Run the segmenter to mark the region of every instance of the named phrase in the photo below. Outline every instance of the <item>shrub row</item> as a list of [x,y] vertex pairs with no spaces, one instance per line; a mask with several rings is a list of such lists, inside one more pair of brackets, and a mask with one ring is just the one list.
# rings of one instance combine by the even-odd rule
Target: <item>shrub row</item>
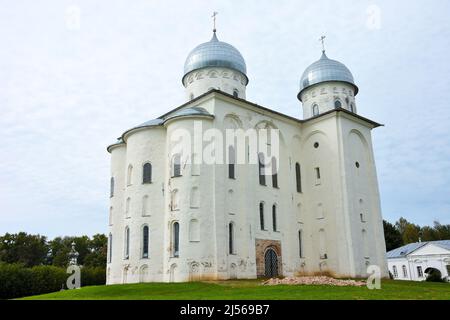
[[[39,266],[27,268],[19,264],[0,264],[0,299],[9,299],[58,291],[66,287],[66,282],[69,275],[64,268],[52,266]],[[82,268],[81,275],[81,286],[96,285],[100,285],[105,284],[106,277],[104,268]]]

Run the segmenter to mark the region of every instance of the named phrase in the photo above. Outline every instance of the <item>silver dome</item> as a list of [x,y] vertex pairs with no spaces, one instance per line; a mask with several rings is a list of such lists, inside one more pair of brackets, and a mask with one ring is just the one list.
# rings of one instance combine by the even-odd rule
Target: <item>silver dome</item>
[[166,121],[173,118],[185,116],[212,116],[207,110],[201,107],[190,107],[183,109],[179,110],[174,113],[169,115],[165,118],[164,117],[164,121]]
[[246,64],[244,58],[236,48],[229,44],[218,40],[215,31],[212,38],[209,42],[200,44],[190,52],[185,62],[183,80],[186,75],[192,71],[207,67],[226,67],[240,72],[246,76]]
[[301,94],[305,89],[314,85],[320,83],[331,81],[336,81],[345,82],[350,84],[354,86],[355,90],[355,96],[358,92],[358,87],[355,85],[353,76],[348,68],[343,64],[337,61],[329,59],[323,51],[321,58],[317,61],[310,65],[304,72],[301,78],[300,83],[300,91],[297,98],[301,99]]

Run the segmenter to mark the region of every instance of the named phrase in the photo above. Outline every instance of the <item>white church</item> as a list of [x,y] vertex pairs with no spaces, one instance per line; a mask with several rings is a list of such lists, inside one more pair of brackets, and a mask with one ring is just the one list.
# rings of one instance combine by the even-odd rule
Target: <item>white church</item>
[[[358,88],[350,71],[344,64],[328,58],[324,49],[321,58],[310,65],[301,76],[298,96],[303,112],[303,119],[295,118],[246,100],[246,88],[249,82],[244,58],[235,47],[218,39],[215,28],[212,39],[195,47],[185,60],[182,82],[187,102],[162,115],[125,131],[118,140],[106,148],[111,155],[111,178],[107,275],[107,284],[146,282],[175,282],[222,279],[242,279],[324,273],[339,277],[367,277],[367,266],[378,265],[384,278],[388,274],[378,185],[372,145],[371,130],[381,125],[360,115],[356,100]],[[224,134],[227,130],[258,131],[278,132],[278,156],[267,159],[248,145],[243,150],[245,164],[237,160],[237,147],[231,143],[223,146],[226,162],[191,161],[202,155],[204,144],[187,155],[174,149],[172,137],[178,132],[194,136],[199,127],[204,131],[214,129]],[[247,161],[254,156],[259,160],[254,163]]]

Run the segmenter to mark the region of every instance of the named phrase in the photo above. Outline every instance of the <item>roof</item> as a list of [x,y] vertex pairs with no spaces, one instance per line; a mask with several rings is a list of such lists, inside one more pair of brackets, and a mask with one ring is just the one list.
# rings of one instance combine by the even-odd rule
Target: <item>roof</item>
[[208,42],[203,43],[194,48],[189,54],[185,62],[183,79],[189,73],[195,70],[208,67],[224,67],[238,71],[246,76],[246,64],[244,59],[240,52],[233,46],[225,42],[219,41],[214,31],[212,39]]
[[355,89],[355,96],[358,92],[358,88],[355,84],[353,76],[349,69],[345,65],[338,61],[330,59],[326,56],[325,52],[323,52],[321,58],[317,61],[311,64],[304,72],[300,80],[300,90],[298,96],[299,99],[301,99],[301,93],[306,89],[316,84],[332,81],[336,81],[345,82],[351,84]]
[[[238,98],[217,89],[213,89],[177,107],[155,119],[143,123],[125,131],[121,137],[123,138],[125,134],[133,130],[143,128],[161,126],[168,120],[176,117],[196,115],[213,117],[213,115],[203,108],[199,107],[191,107],[185,108],[189,105],[198,101],[208,95],[213,93],[217,93],[229,98],[242,102],[259,109],[265,112],[269,112],[299,123],[307,123],[314,120],[335,112],[341,112],[350,115],[367,123],[369,123],[374,127],[378,127],[383,125],[376,122],[349,111],[343,108],[336,108],[320,114],[314,117],[302,120],[259,105],[241,98]],[[117,144],[124,143],[122,139],[120,142],[117,142],[108,146],[107,151],[112,146]]]
[[445,249],[450,250],[450,240],[439,240],[437,241],[430,241],[411,243],[387,252],[387,258],[399,258],[408,256],[411,253],[424,246],[428,244],[431,244],[436,245]]

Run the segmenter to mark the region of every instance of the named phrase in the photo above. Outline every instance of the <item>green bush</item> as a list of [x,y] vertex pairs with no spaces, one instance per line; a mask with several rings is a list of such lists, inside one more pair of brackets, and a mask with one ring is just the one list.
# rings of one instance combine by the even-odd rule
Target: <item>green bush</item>
[[18,264],[0,264],[0,299],[6,299],[20,297],[28,295],[31,293],[30,286],[32,279],[32,273],[30,268],[26,268],[22,265]]
[[[66,287],[66,282],[70,274],[66,273],[66,268],[51,266],[39,266],[28,268],[21,264],[10,264],[0,263],[0,299],[9,299],[27,296],[36,295],[58,291]],[[92,268],[86,267],[81,269],[81,286],[104,285],[106,282],[106,272],[105,268],[98,267]]]
[[81,285],[82,287],[86,286],[99,285],[105,285],[106,283],[106,270],[105,268],[97,267],[83,267],[81,270]]

